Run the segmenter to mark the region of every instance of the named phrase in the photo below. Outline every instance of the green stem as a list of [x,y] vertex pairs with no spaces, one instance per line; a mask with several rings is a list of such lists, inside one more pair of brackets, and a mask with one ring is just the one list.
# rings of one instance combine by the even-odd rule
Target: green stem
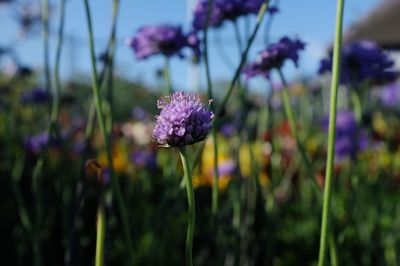
[[[214,162],[213,169],[214,173],[213,177],[212,196],[212,204],[211,209],[212,213],[215,217],[218,211],[218,182],[219,178],[218,163],[218,141],[217,132],[215,124],[214,124],[211,130],[213,139],[213,150]],[[204,29],[204,50],[203,54],[206,74],[207,84],[207,91],[208,99],[213,99],[213,91],[211,79],[209,60],[208,53],[208,32],[209,22],[213,7],[213,0],[208,0],[208,9],[206,21]],[[211,105],[212,111],[215,111],[214,105]]]
[[107,49],[108,78],[107,91],[107,95],[109,106],[109,111],[107,114],[108,116],[109,126],[107,129],[108,134],[111,135],[112,131],[112,127],[114,111],[114,101],[113,97],[114,81],[114,56],[116,48],[116,35],[117,25],[119,10],[119,0],[113,0],[112,21],[111,32]]
[[337,266],[338,264],[337,252],[335,240],[333,234],[330,234],[329,239],[329,246],[330,256],[331,266]]
[[192,181],[192,177],[189,163],[188,158],[186,154],[185,148],[179,148],[180,155],[183,167],[184,172],[184,176],[186,185],[188,202],[188,222],[186,242],[186,248],[185,252],[186,266],[193,266],[192,251],[194,234],[195,222],[195,203],[193,186]]
[[171,95],[173,92],[172,84],[171,79],[170,73],[169,58],[166,57],[165,59],[163,72],[165,85],[164,86],[164,95]]
[[328,233],[328,228],[330,205],[332,180],[334,161],[335,146],[336,126],[337,100],[339,80],[340,70],[342,35],[343,14],[344,8],[344,0],[337,0],[336,29],[334,45],[332,75],[331,88],[330,109],[329,120],[328,143],[327,164],[325,178],[325,182],[323,203],[321,227],[320,240],[319,253],[318,266],[325,266],[326,248]]
[[132,253],[133,249],[130,230],[128,220],[128,216],[123,199],[121,189],[117,179],[114,172],[111,143],[106,130],[104,115],[102,111],[102,100],[99,89],[99,82],[96,64],[96,61],[94,45],[93,31],[90,8],[88,0],[84,0],[85,10],[87,22],[89,38],[89,44],[91,61],[92,73],[92,84],[96,110],[98,122],[101,133],[104,140],[106,151],[111,180],[112,189],[114,194],[115,194],[120,213],[121,213],[122,223],[130,261],[132,265],[134,262],[133,254]]
[[49,49],[49,0],[42,0],[42,17],[43,39],[43,45],[44,67],[46,87],[47,92],[51,91],[50,87],[51,85],[50,74]]
[[245,49],[242,53],[242,54],[239,65],[236,70],[233,78],[230,83],[228,90],[223,99],[218,110],[215,114],[216,114],[215,120],[217,120],[221,115],[225,106],[227,103],[232,93],[237,81],[240,76],[243,67],[247,60],[248,53],[252,44],[253,43],[262,22],[270,1],[269,0],[265,0],[265,1],[262,6],[261,6],[257,16],[257,21],[254,29],[252,33],[247,42],[246,48]]
[[302,159],[307,169],[307,171],[311,172],[311,164],[308,159],[303,145],[300,139],[297,127],[296,119],[295,119],[292,107],[290,102],[290,98],[288,90],[288,85],[281,69],[277,69],[281,80],[283,84],[282,95],[282,100],[285,112],[287,118],[289,123],[290,129],[292,133],[302,157]]
[[[54,90],[52,100],[52,106],[50,118],[50,123],[48,135],[51,136],[53,131],[55,130],[58,118],[60,106],[60,93],[61,89],[60,76],[60,68],[61,56],[64,38],[65,13],[65,4],[66,0],[61,0],[60,7],[60,18],[58,32],[58,41],[56,50],[56,54],[54,70]],[[57,136],[58,134],[57,130],[56,132]]]
[[351,91],[351,95],[352,105],[353,109],[357,123],[360,123],[362,118],[362,106],[360,98],[360,96],[357,91],[353,90]]
[[95,266],[103,266],[104,264],[104,250],[105,230],[105,226],[106,220],[104,208],[102,201],[101,203],[100,201],[97,213],[97,232],[96,245],[95,262]]

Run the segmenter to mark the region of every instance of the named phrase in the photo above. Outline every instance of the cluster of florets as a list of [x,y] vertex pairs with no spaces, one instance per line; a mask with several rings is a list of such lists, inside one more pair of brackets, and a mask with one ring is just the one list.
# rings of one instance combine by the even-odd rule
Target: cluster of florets
[[[211,11],[209,21],[208,23],[210,27],[217,27],[223,24],[225,20],[233,21],[242,16],[250,14],[256,14],[259,10],[261,6],[265,1],[263,0],[213,0],[212,13]],[[192,25],[194,29],[199,30],[203,29],[207,20],[209,0],[199,0],[194,10],[193,20]],[[271,13],[274,13],[278,10],[275,8],[271,8]]]
[[154,138],[161,146],[167,146],[180,147],[202,141],[206,138],[212,126],[213,113],[201,103],[199,98],[196,94],[192,93],[177,92],[169,96],[163,97],[157,102],[157,107],[161,110],[160,115],[156,116],[156,124],[153,133]]
[[[342,49],[340,71],[340,82],[343,84],[357,85],[365,81],[376,83],[383,83],[395,80],[395,74],[392,70],[394,62],[385,51],[376,44],[370,41],[360,41],[347,45]],[[332,66],[332,51],[329,57],[321,61],[319,71],[320,74],[331,72]]]
[[135,37],[127,39],[127,45],[133,48],[135,55],[137,59],[145,59],[153,55],[160,54],[169,57],[176,55],[183,57],[182,49],[186,47],[191,48],[196,56],[200,55],[199,40],[195,33],[184,34],[181,27],[169,25],[159,25],[157,26],[145,26],[139,29]]
[[260,75],[264,76],[268,78],[269,74],[272,69],[277,69],[281,68],[286,60],[292,60],[296,67],[298,66],[299,52],[305,48],[305,43],[298,39],[293,40],[287,37],[282,37],[279,42],[271,44],[265,49],[259,52],[255,61],[251,63],[244,67],[243,71],[248,78]]

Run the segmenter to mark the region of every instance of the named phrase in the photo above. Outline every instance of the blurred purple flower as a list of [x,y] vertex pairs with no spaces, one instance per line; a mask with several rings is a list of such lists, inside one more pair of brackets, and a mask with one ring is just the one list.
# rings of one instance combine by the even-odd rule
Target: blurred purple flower
[[[342,49],[340,81],[343,85],[348,83],[356,85],[365,81],[369,81],[379,84],[394,80],[396,75],[391,69],[394,65],[394,61],[389,56],[389,55],[376,44],[369,41],[362,41],[349,44]],[[332,66],[332,51],[329,57],[321,61],[319,69],[319,75],[327,72],[331,72]]]
[[[259,10],[261,6],[265,1],[263,0],[214,0],[211,15],[210,13],[209,26],[212,27],[220,27],[225,20],[234,21],[241,16],[252,14],[256,14]],[[199,0],[196,5],[193,16],[194,17],[192,25],[195,30],[200,30],[204,29],[207,17],[208,11],[208,0]]]
[[389,107],[393,107],[397,105],[399,103],[400,97],[400,84],[398,83],[391,83],[383,88],[380,93],[380,98],[383,104]]
[[235,161],[230,160],[226,160],[218,164],[218,170],[219,176],[225,176],[233,174],[233,173],[235,170],[236,166],[234,162]]
[[[357,122],[353,113],[349,111],[338,111],[336,119],[336,131],[335,152],[337,159],[343,159],[347,156],[349,156],[353,159],[355,159],[357,152],[361,150],[365,150],[368,146],[368,140],[367,136],[364,131],[358,130]],[[329,126],[329,117],[325,117],[323,121],[323,127],[326,132],[328,132]]]
[[137,150],[132,153],[131,158],[132,160],[137,166],[144,167],[149,170],[154,170],[157,168],[157,164],[156,155],[154,152],[146,150]]
[[268,78],[271,70],[281,68],[286,60],[292,60],[296,67],[298,66],[299,52],[305,48],[305,43],[298,39],[293,40],[287,37],[282,37],[278,43],[274,43],[270,45],[264,50],[258,53],[255,61],[251,63],[244,67],[243,71],[248,78],[250,78],[258,75],[262,75]]
[[226,137],[230,137],[234,135],[235,131],[235,126],[233,124],[227,123],[223,125],[222,126],[220,130],[221,134],[225,136]]
[[199,98],[196,94],[192,93],[177,92],[169,96],[163,97],[157,102],[157,106],[161,111],[159,116],[156,116],[156,125],[153,132],[154,139],[161,145],[179,147],[192,144],[204,140],[208,134],[212,126],[213,113],[201,103]]
[[132,110],[132,115],[135,120],[139,121],[143,121],[147,120],[148,116],[148,114],[146,110],[139,106],[135,106]]
[[47,145],[49,142],[49,137],[47,133],[48,132],[43,132],[36,135],[30,136],[25,138],[24,141],[24,145],[25,147],[28,151],[33,153],[36,154],[40,153]]
[[22,94],[20,99],[21,103],[26,104],[42,104],[47,102],[50,100],[50,96],[45,88],[35,88],[33,89],[28,91],[24,91]]
[[160,25],[156,26],[145,26],[139,29],[135,37],[127,39],[127,45],[133,48],[135,55],[137,59],[145,59],[151,56],[159,54],[169,57],[176,55],[183,57],[183,55],[181,50],[186,47],[191,48],[196,56],[200,55],[199,41],[195,33],[190,33],[186,35],[183,33],[181,27],[169,25]]

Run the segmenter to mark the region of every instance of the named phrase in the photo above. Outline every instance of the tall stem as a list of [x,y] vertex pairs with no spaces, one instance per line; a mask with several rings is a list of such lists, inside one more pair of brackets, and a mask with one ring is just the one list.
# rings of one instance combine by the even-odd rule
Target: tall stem
[[122,223],[130,260],[131,264],[133,264],[133,257],[132,250],[133,252],[130,230],[128,221],[128,217],[124,203],[120,186],[115,176],[113,164],[111,143],[106,130],[104,115],[102,111],[102,100],[99,89],[99,82],[96,63],[94,44],[93,29],[92,25],[90,8],[88,0],[84,0],[85,10],[87,22],[89,38],[89,44],[91,61],[92,71],[92,84],[96,110],[98,122],[101,133],[104,140],[106,151],[112,186],[114,194],[115,194],[120,213],[121,213]]
[[[212,206],[211,210],[213,215],[216,216],[218,209],[218,182],[219,178],[218,163],[218,140],[216,127],[214,124],[211,130],[212,131],[213,143],[213,149],[214,163],[213,167],[214,173],[213,177],[212,198]],[[212,86],[208,54],[208,32],[209,22],[213,7],[214,0],[208,0],[208,9],[206,21],[204,29],[204,52],[203,52],[207,83],[207,89],[208,99],[213,99],[213,90]],[[214,105],[211,106],[212,111],[215,111]]]
[[[60,70],[61,56],[64,38],[65,11],[65,4],[66,0],[60,0],[60,18],[58,32],[58,41],[56,50],[56,54],[53,77],[54,79],[54,88],[52,100],[52,106],[50,118],[50,124],[48,133],[50,136],[55,129],[57,122],[60,106],[60,93],[61,89],[60,76]],[[59,132],[56,131],[57,136]]]
[[254,29],[252,33],[247,42],[246,48],[245,49],[242,53],[242,54],[239,65],[236,70],[233,78],[230,83],[228,90],[223,99],[216,113],[216,120],[220,117],[223,111],[225,106],[231,95],[238,79],[241,73],[243,67],[247,60],[248,53],[252,44],[253,43],[262,22],[270,1],[269,0],[265,0],[265,1],[260,8],[260,9],[257,16],[257,21]]
[[96,245],[95,262],[95,266],[103,266],[104,264],[104,250],[105,230],[106,219],[105,214],[104,207],[102,202],[100,202],[99,205],[97,213],[97,227],[96,231],[97,231]]
[[337,102],[338,88],[339,82],[341,53],[342,35],[343,14],[344,8],[344,0],[337,0],[336,29],[334,45],[332,75],[331,88],[330,109],[329,120],[328,143],[327,164],[325,178],[325,182],[323,203],[321,227],[320,239],[319,254],[318,266],[325,266],[326,249],[328,234],[328,228],[331,194],[331,190],[333,171],[335,147],[336,125]]
[[299,133],[298,133],[296,120],[294,116],[293,110],[290,101],[290,97],[288,91],[288,85],[281,69],[277,69],[281,80],[283,84],[282,95],[282,100],[284,107],[285,113],[287,117],[289,123],[290,129],[296,141],[297,146],[301,154],[302,158],[303,161],[307,169],[307,171],[311,172],[311,164],[308,159],[303,145],[302,144],[300,140]]
[[188,222],[186,242],[186,248],[185,252],[186,266],[193,266],[192,251],[194,234],[195,222],[195,205],[194,192],[193,188],[191,171],[188,159],[186,153],[185,148],[179,148],[179,151],[183,167],[186,186],[187,191],[188,207]]
[[49,0],[42,0],[42,27],[43,43],[44,69],[45,75],[46,89],[49,94],[51,90],[50,88],[51,84],[50,71],[49,52],[50,54],[49,47]]
[[114,111],[114,101],[113,97],[114,81],[114,58],[116,46],[116,35],[117,25],[119,10],[119,0],[113,0],[112,19],[111,32],[107,49],[107,62],[108,66],[107,68],[108,72],[107,95],[109,105],[110,109],[108,113],[109,128],[107,130],[111,136]]

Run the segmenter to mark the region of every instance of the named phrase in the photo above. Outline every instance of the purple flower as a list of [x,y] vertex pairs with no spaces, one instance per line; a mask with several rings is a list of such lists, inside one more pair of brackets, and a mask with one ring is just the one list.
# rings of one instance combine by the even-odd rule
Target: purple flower
[[[264,2],[264,0],[214,0],[211,15],[210,13],[209,26],[212,27],[217,27],[221,26],[223,22],[227,20],[234,21],[241,16],[252,14],[256,14],[259,10],[261,6]],[[199,0],[194,10],[193,20],[192,25],[195,30],[200,30],[204,29],[207,17],[208,11],[208,0]]]
[[380,93],[380,98],[383,104],[389,107],[395,107],[398,102],[399,102],[400,98],[400,84],[396,83],[392,83],[384,87]]
[[[343,85],[348,83],[356,85],[365,81],[370,81],[374,83],[383,83],[395,80],[395,73],[389,69],[393,68],[394,62],[385,51],[380,48],[377,44],[369,41],[360,41],[348,45],[343,48],[342,52],[340,81]],[[329,57],[321,61],[319,71],[320,74],[331,72],[332,66],[332,51]]]
[[286,60],[292,60],[296,67],[298,66],[299,52],[305,48],[305,44],[301,41],[297,39],[293,40],[287,37],[282,37],[278,43],[274,43],[270,45],[264,50],[258,53],[255,61],[251,63],[244,67],[243,71],[248,78],[250,78],[258,75],[262,75],[268,78],[269,74],[272,69],[277,69],[281,68]]
[[24,145],[27,150],[35,154],[37,154],[41,152],[47,145],[49,142],[49,137],[47,133],[48,132],[42,132],[42,133],[35,135],[27,137],[24,140]]
[[153,138],[161,145],[168,147],[168,146],[179,147],[192,144],[204,140],[208,134],[212,126],[213,113],[201,103],[199,98],[196,94],[192,93],[177,92],[169,96],[163,97],[157,102],[157,106],[161,111],[159,116],[156,116],[156,125],[153,131]]
[[[336,119],[336,130],[335,153],[337,158],[342,159],[349,155],[353,159],[355,158],[358,151],[366,149],[368,145],[368,139],[365,132],[358,130],[357,123],[355,117],[353,113],[349,111],[338,111]],[[323,129],[327,132],[329,128],[329,117],[326,117],[323,121]]]
[[135,120],[139,121],[143,121],[147,120],[148,116],[148,114],[146,110],[139,106],[135,106],[132,110],[132,115]]
[[156,155],[154,152],[147,150],[137,150],[139,151],[134,151],[131,156],[132,161],[137,165],[141,167],[144,167],[150,170],[153,170],[157,168],[157,164]]
[[45,88],[35,88],[31,90],[23,92],[20,99],[23,104],[31,104],[29,103],[36,104],[40,104],[48,102],[50,98],[50,96]]
[[235,131],[235,126],[233,124],[227,123],[223,125],[222,126],[220,129],[221,134],[226,137],[230,137],[234,135]]
[[182,50],[183,48],[188,47],[192,49],[197,57],[200,53],[199,45],[199,41],[194,32],[187,35],[183,34],[181,27],[168,25],[159,25],[157,26],[146,26],[139,29],[136,36],[127,40],[127,45],[133,48],[135,55],[137,59],[145,59],[151,56],[159,54],[169,57],[176,55],[183,57]]

